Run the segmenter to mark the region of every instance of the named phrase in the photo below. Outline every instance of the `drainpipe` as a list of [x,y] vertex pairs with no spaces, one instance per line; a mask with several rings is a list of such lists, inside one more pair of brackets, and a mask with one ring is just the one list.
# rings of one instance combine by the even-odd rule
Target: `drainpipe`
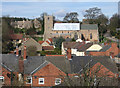
[[11,87],[13,83],[12,84],[13,80],[12,77],[13,79],[12,75],[13,77],[13,72],[11,70]]

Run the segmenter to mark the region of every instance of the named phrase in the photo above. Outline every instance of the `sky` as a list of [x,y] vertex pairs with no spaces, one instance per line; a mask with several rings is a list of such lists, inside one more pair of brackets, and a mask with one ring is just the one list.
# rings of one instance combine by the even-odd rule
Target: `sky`
[[116,2],[70,2],[72,1],[68,2],[38,2],[40,1],[32,2],[33,1],[31,0],[31,2],[11,2],[15,0],[13,0],[10,2],[4,0],[4,2],[2,2],[2,13],[3,17],[5,15],[9,15],[13,17],[19,17],[34,18],[39,17],[41,13],[46,12],[50,15],[53,15],[57,18],[55,19],[59,19],[62,20],[63,18],[66,14],[66,13],[73,12],[77,12],[79,15],[79,20],[81,20],[85,17],[82,16],[85,14],[85,10],[91,8],[96,7],[101,8],[103,14],[104,14],[108,17],[110,18],[112,15],[118,12],[118,4],[117,0]]

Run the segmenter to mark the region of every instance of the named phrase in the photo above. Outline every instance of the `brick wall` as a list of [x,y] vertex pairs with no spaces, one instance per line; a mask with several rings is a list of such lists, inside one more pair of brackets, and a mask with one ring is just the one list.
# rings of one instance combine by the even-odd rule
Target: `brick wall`
[[[114,73],[109,70],[104,66],[100,63],[99,62],[95,64],[91,69],[91,73],[92,75],[96,74],[97,76],[102,77],[108,77],[106,76],[112,77],[116,77],[117,75],[116,74],[118,73]],[[95,73],[95,72],[96,72],[97,73]]]
[[[55,78],[61,78],[65,76],[65,73],[60,70],[55,66],[52,64],[50,63],[44,67],[32,75],[32,86],[54,86],[55,84]],[[44,84],[40,84],[38,83],[39,81],[38,82],[39,78],[44,78]],[[25,77],[24,79],[26,79]],[[27,75],[26,74],[26,76],[27,76]],[[29,86],[29,85],[28,84],[28,86]]]
[[95,56],[110,56],[110,54],[111,52],[115,54],[113,55],[118,55],[119,51],[118,46],[117,48],[117,43],[111,43],[111,49],[110,47],[107,51],[103,52],[90,52],[90,54],[88,55]]

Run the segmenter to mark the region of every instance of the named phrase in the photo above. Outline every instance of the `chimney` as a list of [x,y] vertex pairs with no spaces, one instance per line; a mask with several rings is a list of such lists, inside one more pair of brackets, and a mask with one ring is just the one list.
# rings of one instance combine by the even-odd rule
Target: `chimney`
[[113,59],[115,55],[114,56],[114,52],[111,52],[110,55],[111,58]]
[[19,73],[23,73],[24,71],[24,62],[21,58],[20,56],[19,61]]
[[71,48],[68,48],[67,51],[67,56],[68,60],[71,60]]
[[16,48],[16,56],[19,56],[19,50],[17,45]]
[[24,60],[26,60],[26,46],[24,46],[23,57]]

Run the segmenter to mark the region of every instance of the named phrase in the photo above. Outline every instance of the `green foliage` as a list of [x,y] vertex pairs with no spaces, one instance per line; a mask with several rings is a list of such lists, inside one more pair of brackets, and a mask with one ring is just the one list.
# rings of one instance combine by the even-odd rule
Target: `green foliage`
[[59,48],[60,49],[61,49],[62,43],[63,42],[66,40],[62,37],[57,37],[59,38],[53,39],[53,40],[55,47]]
[[75,23],[79,22],[78,15],[78,13],[76,12],[70,12],[72,13],[67,13],[63,20],[64,22]]
[[76,41],[73,37],[72,40],[73,42]]
[[59,48],[55,48],[54,51],[39,51],[38,53],[42,54],[41,55],[41,56],[50,55],[61,55],[61,50]]
[[110,19],[110,23],[108,27],[110,30],[110,32],[112,36],[117,36],[115,37],[120,38],[119,35],[120,37],[120,31],[116,31],[116,28],[120,28],[120,16],[119,18],[118,14],[114,14]]

